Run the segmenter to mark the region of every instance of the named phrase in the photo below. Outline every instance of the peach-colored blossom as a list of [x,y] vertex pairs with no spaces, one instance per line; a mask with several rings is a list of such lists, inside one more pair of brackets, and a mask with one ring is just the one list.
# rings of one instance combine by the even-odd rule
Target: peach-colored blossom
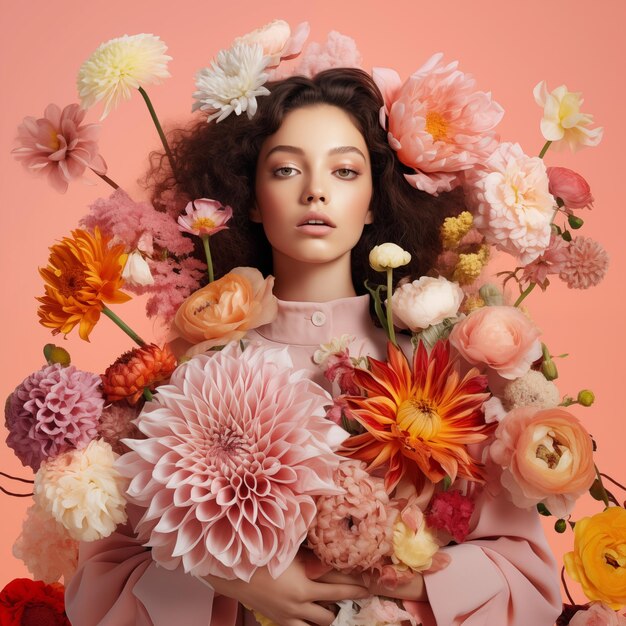
[[389,143],[402,163],[414,169],[414,173],[405,175],[408,182],[417,188],[435,195],[441,192],[450,190],[460,183],[458,174],[483,162],[496,147],[498,140],[495,128],[503,116],[503,108],[491,99],[491,94],[477,90],[475,80],[457,69],[458,62],[445,63],[442,53],[434,55],[399,88],[400,79],[393,71],[377,69],[373,75],[385,99],[385,108],[382,114],[388,112],[388,122],[387,126]]
[[526,265],[539,256],[549,245],[551,234],[551,224],[557,204],[549,191],[549,184],[544,161],[538,157],[530,157],[524,154],[519,144],[501,143],[486,162],[484,168],[467,178],[467,192],[475,211],[474,225],[484,234],[487,241],[499,249],[519,258],[522,265]]
[[527,508],[542,502],[554,516],[563,517],[570,513],[578,497],[589,489],[595,478],[592,439],[576,417],[560,407],[538,410],[534,407],[523,407],[511,411],[499,424],[495,432],[495,439],[489,450],[491,460],[503,469],[499,479],[512,502],[519,507]]
[[547,167],[547,173],[549,180],[549,192],[556,198],[560,198],[563,202],[565,209],[581,209],[593,206],[594,199],[587,181],[578,173],[570,169],[563,167]]
[[508,379],[514,379],[523,375],[529,370],[532,363],[540,357],[542,353],[539,339],[540,331],[519,309],[509,306],[488,306],[476,310],[455,325],[450,335],[450,342],[469,363],[476,365],[486,365],[502,377]]
[[292,34],[289,24],[283,20],[273,20],[273,21],[242,36],[235,39],[232,45],[241,43],[252,46],[256,44],[262,46],[263,54],[271,59],[268,67],[277,66],[281,61],[293,58],[299,55],[310,32],[309,22],[300,23]]
[[87,168],[91,168],[98,174],[106,173],[107,168],[103,158],[99,155],[97,141],[100,129],[99,124],[82,124],[86,111],[77,104],[70,104],[61,110],[56,104],[50,104],[46,107],[43,118],[26,117],[18,128],[18,141],[20,146],[11,151],[20,162],[28,169],[39,174],[47,174],[50,183],[58,192],[65,193],[70,182],[81,177]]
[[626,616],[620,614],[602,602],[593,602],[587,609],[578,611],[569,622],[570,626],[626,626]]
[[277,314],[277,301],[272,292],[274,280],[271,276],[265,279],[256,268],[238,267],[222,277],[191,294],[181,305],[176,314],[174,323],[181,337],[195,345],[186,353],[190,356],[200,353],[212,347],[241,339],[249,330],[271,322]]

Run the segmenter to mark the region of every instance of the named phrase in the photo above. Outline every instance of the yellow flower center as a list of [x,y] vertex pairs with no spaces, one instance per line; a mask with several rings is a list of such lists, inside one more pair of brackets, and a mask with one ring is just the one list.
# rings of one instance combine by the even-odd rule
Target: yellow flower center
[[60,146],[60,141],[59,141],[57,132],[53,130],[50,135],[49,147],[54,151],[58,150]]
[[193,230],[211,229],[215,227],[215,222],[207,217],[198,217],[193,221],[192,226]]
[[426,121],[425,128],[428,133],[432,135],[434,141],[446,140],[447,136],[448,124],[443,115],[435,111],[431,111],[426,114]]
[[55,273],[60,279],[58,289],[58,290],[61,295],[67,298],[72,297],[76,297],[78,292],[87,285],[84,272],[83,270],[77,267],[70,267],[62,271],[57,269]]
[[408,433],[411,439],[415,439],[430,440],[438,434],[441,428],[442,421],[436,406],[426,399],[413,397],[402,402],[398,408],[397,415],[397,423],[400,430]]

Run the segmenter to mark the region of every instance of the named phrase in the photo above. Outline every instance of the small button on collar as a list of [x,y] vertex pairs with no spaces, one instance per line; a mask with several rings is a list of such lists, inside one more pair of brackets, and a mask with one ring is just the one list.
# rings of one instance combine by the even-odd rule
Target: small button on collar
[[326,315],[321,311],[315,311],[312,315],[311,320],[312,324],[316,326],[316,327],[320,327],[324,325],[326,322]]

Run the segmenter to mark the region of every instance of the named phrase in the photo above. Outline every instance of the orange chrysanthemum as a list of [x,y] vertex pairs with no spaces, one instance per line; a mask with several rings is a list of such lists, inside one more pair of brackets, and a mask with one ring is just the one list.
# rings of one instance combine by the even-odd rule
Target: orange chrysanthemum
[[466,445],[483,442],[494,428],[484,422],[482,404],[490,395],[485,392],[488,380],[473,367],[462,379],[456,362],[450,360],[449,344],[440,340],[429,355],[423,344],[419,344],[413,358],[413,373],[403,352],[392,344],[388,344],[388,363],[369,358],[369,370],[355,370],[355,382],[364,390],[364,396],[345,396],[351,415],[368,431],[344,441],[342,454],[367,462],[369,471],[388,464],[385,480],[386,489],[391,492],[405,474],[419,486],[425,478],[436,483],[448,475],[454,482],[457,476],[474,481],[483,480],[482,466],[468,452]]
[[136,404],[146,388],[153,391],[158,384],[168,379],[176,367],[177,362],[167,343],[162,349],[153,343],[128,351],[118,358],[106,371],[102,378],[103,390],[107,401],[112,402],[125,399],[132,404]]
[[67,335],[78,323],[80,338],[89,341],[89,335],[99,319],[105,303],[123,303],[131,297],[119,290],[124,282],[121,276],[126,258],[123,245],[109,246],[110,238],[103,236],[97,227],[93,234],[81,229],[72,232],[72,237],[63,238],[61,242],[52,246],[47,267],[38,269],[45,282],[46,295],[37,299],[41,304],[38,311],[41,324],[52,329],[53,334],[63,333]]

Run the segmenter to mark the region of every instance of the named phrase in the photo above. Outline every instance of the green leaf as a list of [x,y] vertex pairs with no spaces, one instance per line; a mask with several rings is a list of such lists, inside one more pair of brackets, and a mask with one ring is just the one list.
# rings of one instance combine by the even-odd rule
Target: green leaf
[[543,516],[551,516],[551,513],[543,503],[538,503],[537,506],[538,513]]

